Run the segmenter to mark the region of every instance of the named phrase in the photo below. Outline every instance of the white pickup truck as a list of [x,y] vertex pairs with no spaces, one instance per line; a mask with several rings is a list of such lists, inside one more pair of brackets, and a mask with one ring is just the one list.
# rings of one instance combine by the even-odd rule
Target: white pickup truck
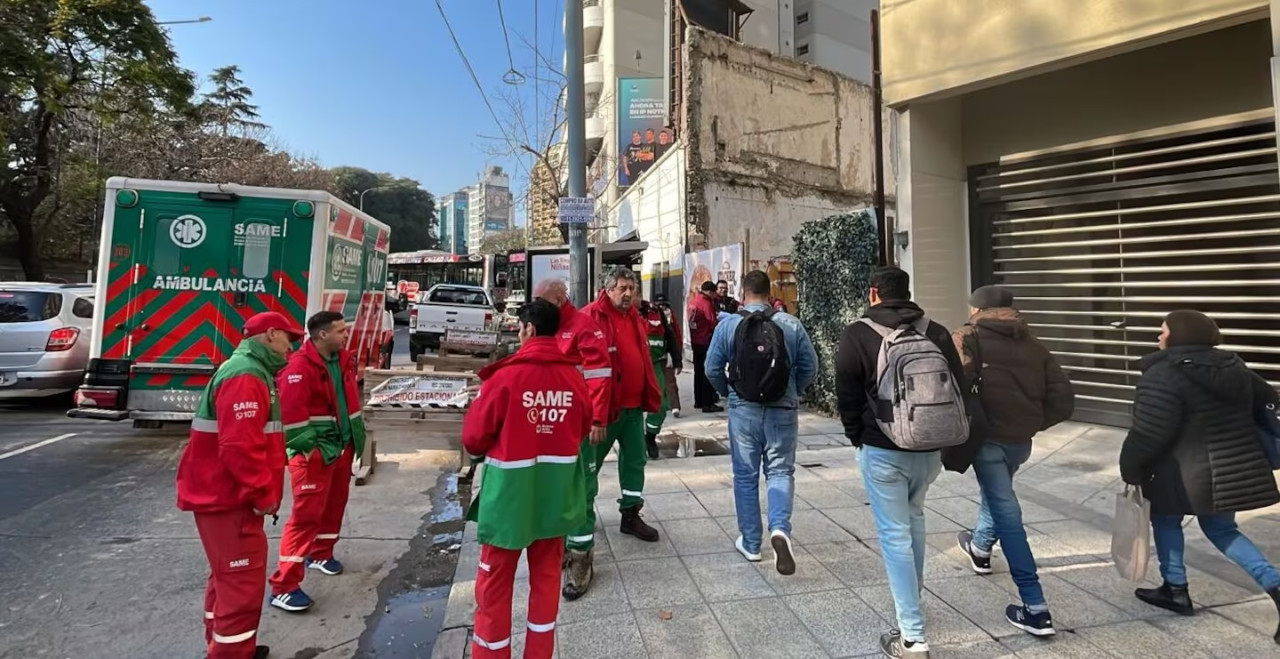
[[464,330],[489,330],[492,326],[496,311],[491,297],[484,287],[453,284],[438,284],[419,296],[419,300],[411,305],[409,329],[411,359],[416,362],[419,355],[438,348],[447,331],[451,329]]

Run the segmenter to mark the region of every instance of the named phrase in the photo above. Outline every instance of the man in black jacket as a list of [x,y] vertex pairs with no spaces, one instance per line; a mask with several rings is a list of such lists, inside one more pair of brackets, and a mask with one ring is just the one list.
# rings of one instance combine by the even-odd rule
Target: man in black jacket
[[963,362],[967,383],[981,377],[980,406],[985,413],[984,435],[971,465],[980,487],[981,499],[976,528],[958,533],[958,542],[977,574],[991,574],[991,551],[999,540],[1023,605],[1008,605],[1005,617],[1016,627],[1036,636],[1050,636],[1055,632],[1023,524],[1019,501],[1013,488],[1013,475],[1031,456],[1033,435],[1070,418],[1075,404],[1070,382],[1047,348],[1031,332],[1014,306],[1013,292],[998,286],[985,286],[975,290],[970,299],[971,316],[968,323],[953,333],[954,342]]
[[[926,547],[926,536],[923,506],[928,488],[942,470],[939,451],[916,452],[902,449],[881,430],[869,400],[878,387],[877,370],[883,336],[865,323],[855,322],[845,329],[835,357],[837,406],[847,437],[859,450],[860,467],[876,523],[883,558],[897,614],[898,629],[880,637],[885,656],[927,659],[929,650],[925,637],[925,619],[920,605]],[[877,269],[871,276],[867,317],[877,325],[894,329],[919,322],[926,314],[911,299],[909,274],[899,268],[888,266]],[[925,337],[935,344],[946,358],[957,382],[963,381],[961,363],[948,329],[930,320],[925,329]]]

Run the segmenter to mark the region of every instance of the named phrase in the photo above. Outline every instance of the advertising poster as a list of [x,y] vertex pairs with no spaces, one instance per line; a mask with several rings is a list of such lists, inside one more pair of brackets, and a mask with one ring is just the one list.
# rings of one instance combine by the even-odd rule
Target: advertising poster
[[[687,324],[690,308],[703,283],[707,281],[715,282],[724,279],[728,284],[730,296],[741,300],[740,289],[743,264],[743,245],[739,243],[686,254],[683,268],[685,291],[685,320]],[[689,339],[689,333],[685,331],[684,336],[687,344]]]
[[486,189],[485,214],[485,232],[499,232],[511,229],[512,195],[509,188],[500,186],[488,185]]
[[665,105],[663,80],[659,78],[620,78],[618,82],[618,120],[619,154],[618,181],[619,187],[627,187],[641,177],[670,147],[673,141],[673,133],[664,126]]
[[531,288],[544,280],[552,277],[561,279],[565,282],[571,297],[572,293],[570,279],[570,258],[568,254],[535,254],[530,257],[529,268],[529,284]]

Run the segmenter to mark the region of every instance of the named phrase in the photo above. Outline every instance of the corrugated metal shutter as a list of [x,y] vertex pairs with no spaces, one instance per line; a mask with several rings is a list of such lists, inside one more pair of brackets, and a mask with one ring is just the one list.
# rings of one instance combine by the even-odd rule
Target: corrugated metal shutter
[[1175,309],[1194,308],[1210,314],[1222,328],[1226,344],[1273,384],[1280,384],[1280,206],[1274,121],[1257,121],[1225,128],[1120,143],[970,168],[971,249],[975,283],[994,283],[1012,288],[1024,317],[1055,354],[1076,384],[1078,420],[1127,426],[1139,359],[1154,350],[1163,315]]

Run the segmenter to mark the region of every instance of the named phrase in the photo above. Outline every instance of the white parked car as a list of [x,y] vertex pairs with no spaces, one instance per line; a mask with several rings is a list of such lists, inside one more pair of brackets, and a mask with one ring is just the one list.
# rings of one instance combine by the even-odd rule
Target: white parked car
[[95,290],[92,285],[27,282],[0,282],[0,399],[49,396],[71,392],[82,384],[89,356]]
[[410,306],[410,324],[409,331],[411,359],[416,362],[419,355],[438,348],[448,330],[488,330],[492,327],[495,315],[495,308],[491,297],[485,288],[476,286],[452,284],[438,284],[419,296],[419,300]]

